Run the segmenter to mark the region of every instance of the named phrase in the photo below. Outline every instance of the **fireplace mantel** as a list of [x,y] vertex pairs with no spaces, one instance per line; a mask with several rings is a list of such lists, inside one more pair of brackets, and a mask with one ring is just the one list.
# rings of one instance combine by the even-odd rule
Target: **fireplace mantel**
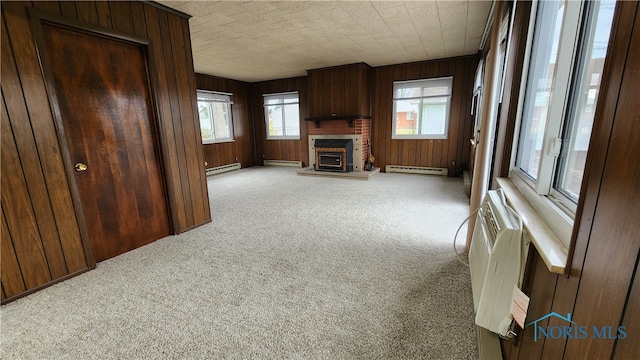
[[343,120],[348,121],[349,127],[353,127],[354,120],[363,119],[371,119],[371,116],[361,115],[339,115],[333,114],[329,116],[305,118],[305,121],[310,121],[314,122],[316,128],[320,128],[320,122],[324,121],[335,120]]

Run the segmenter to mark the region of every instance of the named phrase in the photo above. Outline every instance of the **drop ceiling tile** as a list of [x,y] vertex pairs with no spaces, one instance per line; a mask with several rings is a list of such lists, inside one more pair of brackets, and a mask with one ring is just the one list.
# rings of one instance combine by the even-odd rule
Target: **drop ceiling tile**
[[385,11],[392,8],[400,6],[404,6],[404,2],[402,1],[372,1],[371,3],[377,10],[381,11]]
[[195,1],[159,1],[165,5],[192,15],[190,24],[195,70],[199,72],[240,80],[255,81],[302,75],[306,69],[363,61],[375,66],[431,59],[447,56],[475,53],[482,33],[491,1],[468,1],[271,1],[223,1],[219,2]]

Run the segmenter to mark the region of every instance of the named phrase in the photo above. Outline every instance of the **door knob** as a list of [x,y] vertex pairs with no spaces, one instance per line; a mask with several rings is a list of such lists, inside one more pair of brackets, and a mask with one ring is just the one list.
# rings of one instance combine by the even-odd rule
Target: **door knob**
[[78,172],[82,172],[87,170],[87,165],[79,162],[75,164],[75,170]]

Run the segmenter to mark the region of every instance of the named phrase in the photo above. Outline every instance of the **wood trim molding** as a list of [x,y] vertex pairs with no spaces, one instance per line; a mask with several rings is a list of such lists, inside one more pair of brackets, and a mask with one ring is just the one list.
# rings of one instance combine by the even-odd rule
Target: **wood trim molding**
[[87,262],[89,269],[96,269],[96,261],[93,252],[88,228],[85,215],[80,198],[80,192],[75,177],[72,161],[59,106],[58,97],[55,84],[52,73],[52,68],[48,59],[44,54],[44,45],[45,43],[42,25],[43,20],[57,25],[76,27],[68,22],[72,20],[60,16],[54,15],[32,8],[28,8],[28,12],[36,50],[41,69],[49,104],[54,121],[62,158],[69,187],[76,217],[77,217],[79,230]]
[[15,296],[8,298],[2,300],[1,304],[3,305],[24,297],[31,294],[39,291],[43,289],[64,281],[89,271],[95,268],[95,266],[91,267],[88,267],[84,269],[71,273],[59,278],[53,280],[42,285],[28,290]]
[[157,106],[158,99],[155,89],[156,79],[152,75],[156,67],[150,54],[150,43],[149,39],[121,32],[116,30],[50,13],[34,8],[27,8],[38,59],[40,64],[50,108],[52,113],[67,177],[81,237],[89,269],[94,269],[96,265],[96,260],[93,253],[89,232],[76,180],[69,148],[59,106],[58,97],[51,65],[45,51],[45,43],[42,25],[44,23],[93,35],[132,43],[142,48],[147,66],[148,85],[151,103],[151,111],[154,117],[151,122],[152,129],[156,143],[155,145],[160,159],[159,164],[162,176],[162,181],[167,201],[167,209],[170,220],[170,232],[174,233],[179,226],[177,218],[174,213],[170,195],[167,190],[167,175],[164,164],[164,154],[161,136],[158,130],[159,126],[158,122],[161,118]]
[[353,127],[353,123],[355,120],[364,119],[370,120],[373,117],[362,115],[339,115],[333,114],[329,116],[313,117],[303,119],[306,121],[310,121],[314,123],[316,128],[320,128],[320,124],[322,121],[337,120],[344,120],[348,122],[349,127]]
[[[35,30],[34,21],[39,22],[47,22],[57,26],[59,26],[71,28],[77,31],[82,31],[135,43],[141,45],[149,45],[149,40],[145,38],[103,27],[93,24],[50,13],[34,8],[28,8],[29,17],[32,23],[32,28],[34,31],[34,37],[37,36]],[[36,38],[36,42],[43,39]],[[41,53],[39,50],[38,54],[41,58]]]
[[144,3],[162,10],[166,12],[168,12],[186,19],[191,19],[192,15],[179,11],[162,4],[158,3],[154,1],[141,1]]

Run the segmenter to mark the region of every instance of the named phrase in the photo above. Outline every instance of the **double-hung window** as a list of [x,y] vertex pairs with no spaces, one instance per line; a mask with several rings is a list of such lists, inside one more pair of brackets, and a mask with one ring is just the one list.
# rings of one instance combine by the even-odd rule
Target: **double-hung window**
[[300,125],[299,102],[299,97],[298,92],[286,92],[288,93],[268,94],[264,94],[264,105],[266,128],[266,135],[267,139],[300,139]]
[[393,89],[393,126],[392,139],[446,139],[448,135],[449,119],[453,77],[438,78],[410,81],[404,81],[394,82]]
[[205,91],[197,90],[197,101],[200,123],[202,139],[203,144],[231,141],[233,140],[233,132],[231,110],[231,94],[226,93]]
[[523,193],[568,245],[571,229],[579,195],[594,114],[612,22],[615,0],[581,2],[569,1],[539,1],[533,4],[532,19],[530,30],[529,57],[525,82],[520,90],[525,92],[520,105],[520,129],[516,146],[515,164],[510,177]]

